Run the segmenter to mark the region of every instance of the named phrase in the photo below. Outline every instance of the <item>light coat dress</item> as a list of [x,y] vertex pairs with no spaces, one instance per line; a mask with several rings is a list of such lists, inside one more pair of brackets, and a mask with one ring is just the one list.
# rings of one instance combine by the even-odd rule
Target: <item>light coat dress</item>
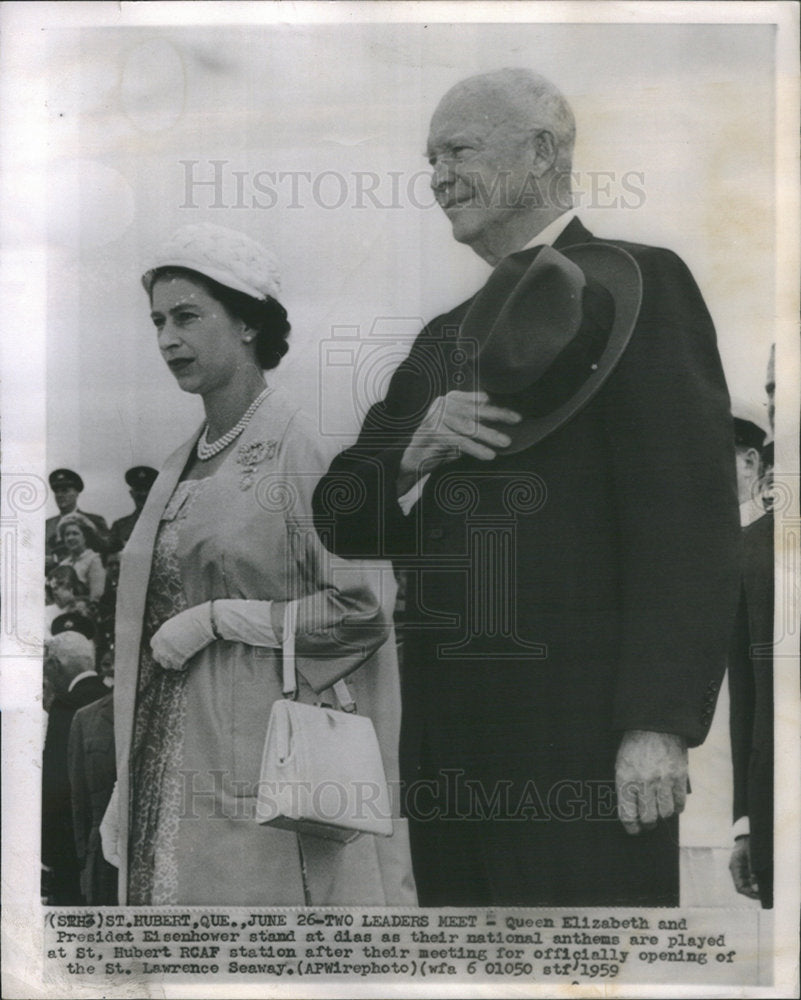
[[396,819],[392,838],[363,835],[349,845],[263,826],[252,818],[264,740],[271,707],[282,694],[281,650],[218,639],[189,660],[184,671],[165,671],[151,659],[148,642],[162,621],[186,607],[225,598],[272,601],[272,619],[280,628],[286,601],[297,601],[296,650],[300,701],[334,703],[329,688],[344,676],[360,712],[373,718],[390,787],[397,787],[397,753],[400,707],[396,646],[390,618],[395,585],[390,565],[350,563],[327,553],[311,523],[311,495],[328,462],[314,429],[285,391],[277,388],[268,395],[221,466],[206,480],[179,482],[196,444],[198,433],[171,455],[157,480],[123,554],[117,605],[115,719],[121,904],[310,905],[416,905],[405,821]]

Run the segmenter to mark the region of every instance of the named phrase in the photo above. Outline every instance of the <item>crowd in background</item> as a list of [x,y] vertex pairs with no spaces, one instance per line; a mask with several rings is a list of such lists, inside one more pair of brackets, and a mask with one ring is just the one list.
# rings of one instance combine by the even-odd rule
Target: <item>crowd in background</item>
[[99,826],[115,782],[113,707],[115,608],[121,555],[157,474],[151,467],[136,466],[124,475],[136,509],[109,527],[102,516],[79,510],[78,501],[85,484],[78,473],[64,468],[53,471],[48,479],[60,512],[46,522],[44,706],[47,718],[43,766],[42,848],[42,899],[51,905],[116,904],[116,870],[104,860],[100,846]]

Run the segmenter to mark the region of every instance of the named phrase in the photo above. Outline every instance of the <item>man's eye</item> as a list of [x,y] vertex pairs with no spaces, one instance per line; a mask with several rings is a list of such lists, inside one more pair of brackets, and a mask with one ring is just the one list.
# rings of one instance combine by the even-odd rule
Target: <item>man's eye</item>
[[176,319],[177,323],[185,324],[192,321],[193,319],[198,318],[196,314],[189,312],[183,312],[183,311],[177,314]]

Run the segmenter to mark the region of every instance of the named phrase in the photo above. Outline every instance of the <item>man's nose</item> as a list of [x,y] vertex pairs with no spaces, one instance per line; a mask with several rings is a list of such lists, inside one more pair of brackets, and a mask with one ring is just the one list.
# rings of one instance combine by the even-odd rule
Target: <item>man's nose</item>
[[454,182],[454,175],[451,162],[445,157],[438,157],[433,165],[430,186],[434,192],[441,191]]

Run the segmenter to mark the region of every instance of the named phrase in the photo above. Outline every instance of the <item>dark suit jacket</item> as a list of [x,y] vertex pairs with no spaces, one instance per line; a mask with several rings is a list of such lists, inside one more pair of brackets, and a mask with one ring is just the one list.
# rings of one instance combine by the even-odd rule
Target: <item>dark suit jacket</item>
[[774,587],[773,514],[767,514],[743,529],[743,571],[741,595],[729,660],[730,724],[734,786],[733,819],[749,816],[751,863],[756,872],[767,872],[773,865],[773,623]]
[[[391,557],[409,576],[403,686],[402,768],[406,780],[457,768],[483,783],[487,795],[507,778],[520,787],[533,777],[544,794],[566,781],[593,782],[612,782],[620,732],[637,728],[683,735],[691,746],[701,742],[710,728],[737,598],[739,531],[731,416],[713,325],[696,284],[683,262],[668,250],[608,240],[636,258],[643,277],[643,306],[626,352],[598,395],[566,425],[532,448],[485,463],[465,457],[434,472],[408,518],[398,508],[395,485],[402,454],[433,398],[449,390],[454,341],[470,301],[431,322],[392,377],[386,398],[371,408],[356,444],[337,457],[315,493],[315,523],[326,544],[342,556]],[[535,850],[543,866],[572,825],[541,823]],[[556,248],[594,240],[576,219],[555,243]],[[642,837],[620,847],[620,871],[610,869],[610,885],[625,877],[626,859],[641,849]],[[507,866],[523,878],[531,863]]]
[[[80,869],[76,854],[73,829],[71,795],[67,764],[69,732],[73,717],[78,709],[108,694],[108,689],[97,675],[82,679],[69,693],[56,696],[49,710],[42,765],[42,860],[45,865],[61,872],[77,874]],[[75,899],[74,904],[80,904],[81,900]]]
[[128,540],[139,517],[139,512],[135,511],[132,513],[114,521],[111,528],[111,542],[120,548],[124,547]]
[[102,852],[99,828],[111,795],[116,777],[113,717],[113,693],[109,693],[76,712],[71,725],[68,748],[68,769],[71,788],[73,824],[77,857],[84,873],[83,884],[87,903],[95,905],[114,905],[117,901],[117,869],[105,861]]

